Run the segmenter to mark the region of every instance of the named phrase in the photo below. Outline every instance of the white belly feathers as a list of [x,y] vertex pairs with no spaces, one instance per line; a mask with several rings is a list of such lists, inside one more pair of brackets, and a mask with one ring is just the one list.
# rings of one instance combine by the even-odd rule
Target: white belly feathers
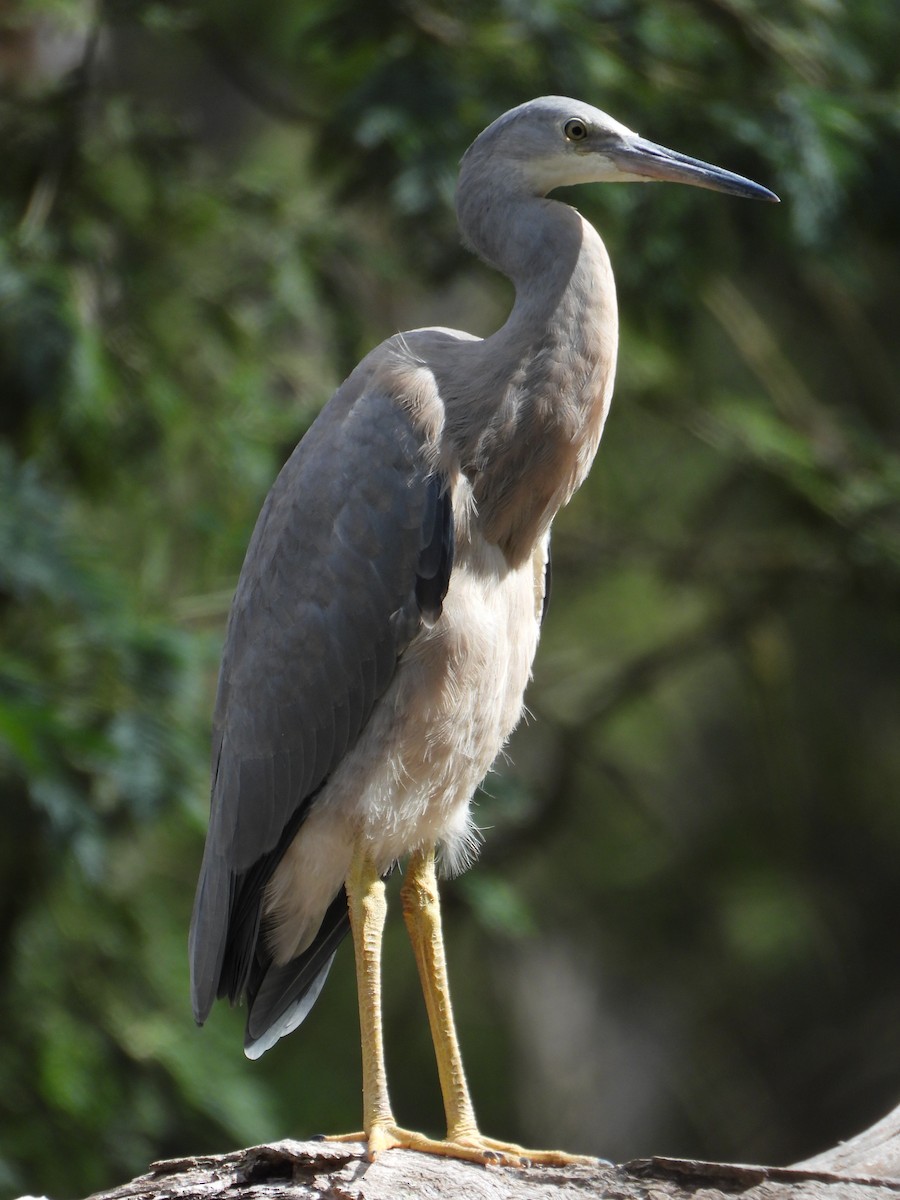
[[442,614],[434,627],[422,630],[403,655],[389,689],[377,704],[359,741],[325,785],[267,888],[264,906],[265,931],[277,962],[285,962],[309,945],[327,908],[346,878],[354,845],[363,838],[379,871],[386,872],[394,862],[426,844],[438,845],[446,873],[464,870],[477,851],[478,835],[469,812],[471,798],[520,718],[538,640],[547,551],[546,539],[533,558],[511,570],[499,549],[484,542],[471,527],[457,539],[457,556]]

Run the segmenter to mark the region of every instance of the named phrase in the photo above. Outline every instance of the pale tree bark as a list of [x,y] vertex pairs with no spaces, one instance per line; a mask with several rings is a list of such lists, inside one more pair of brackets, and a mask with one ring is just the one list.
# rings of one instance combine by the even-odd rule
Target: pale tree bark
[[155,1163],[147,1174],[89,1200],[586,1200],[596,1196],[612,1200],[745,1200],[900,1200],[900,1106],[872,1128],[822,1154],[790,1167],[770,1167],[665,1158],[638,1159],[621,1165],[604,1164],[558,1168],[521,1168],[487,1167],[400,1150],[385,1152],[373,1165],[366,1161],[363,1145],[287,1141],[216,1156],[203,1156]]

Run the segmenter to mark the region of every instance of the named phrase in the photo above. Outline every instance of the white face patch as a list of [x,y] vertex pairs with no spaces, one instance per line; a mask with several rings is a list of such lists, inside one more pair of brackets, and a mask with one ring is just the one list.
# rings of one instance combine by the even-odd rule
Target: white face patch
[[600,152],[576,151],[568,154],[563,153],[552,155],[523,164],[522,176],[528,187],[538,193],[545,195],[556,188],[586,183],[647,182],[647,177],[622,170],[609,156]]

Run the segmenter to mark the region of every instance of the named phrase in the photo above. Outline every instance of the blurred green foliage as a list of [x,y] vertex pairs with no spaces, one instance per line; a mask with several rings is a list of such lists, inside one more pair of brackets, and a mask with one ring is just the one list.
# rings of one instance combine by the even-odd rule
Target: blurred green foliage
[[[307,0],[262,9],[228,0],[32,2],[3,7],[0,53],[0,943],[0,1192],[78,1196],[142,1170],[151,1158],[359,1125],[355,998],[347,950],[306,1026],[255,1065],[241,1057],[241,1014],[218,1010],[201,1033],[189,1021],[185,936],[205,823],[208,719],[227,604],[260,502],[285,456],[340,379],[372,344],[397,329],[435,322],[486,332],[503,320],[510,288],[462,251],[451,214],[456,160],[473,135],[503,109],[542,92],[581,95],[656,140],[757,178],[782,194],[780,210],[676,188],[582,188],[571,197],[603,230],[618,274],[623,325],[617,400],[592,478],[556,527],[554,596],[529,701],[534,714],[478,800],[486,845],[478,868],[445,889],[451,969],[475,1097],[487,1132],[619,1157],[652,1152],[790,1161],[854,1132],[894,1102],[900,1074],[900,962],[896,953],[900,844],[900,341],[900,104],[896,68],[900,8],[874,0],[566,0],[466,2]],[[398,1116],[439,1131],[441,1115],[425,1020],[403,931],[393,920],[387,938],[387,1045]]]

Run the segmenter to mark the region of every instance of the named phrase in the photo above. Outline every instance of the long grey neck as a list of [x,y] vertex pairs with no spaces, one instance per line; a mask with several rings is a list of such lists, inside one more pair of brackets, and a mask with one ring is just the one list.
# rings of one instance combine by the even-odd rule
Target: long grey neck
[[457,211],[464,238],[481,257],[514,280],[516,301],[507,322],[494,335],[472,345],[462,388],[457,377],[445,391],[447,431],[457,446],[462,468],[472,482],[482,533],[502,547],[512,563],[529,556],[557,512],[585,477],[596,451],[611,396],[617,347],[617,312],[614,281],[605,247],[596,232],[572,207],[494,181],[493,187],[466,188],[466,173],[462,173]]

